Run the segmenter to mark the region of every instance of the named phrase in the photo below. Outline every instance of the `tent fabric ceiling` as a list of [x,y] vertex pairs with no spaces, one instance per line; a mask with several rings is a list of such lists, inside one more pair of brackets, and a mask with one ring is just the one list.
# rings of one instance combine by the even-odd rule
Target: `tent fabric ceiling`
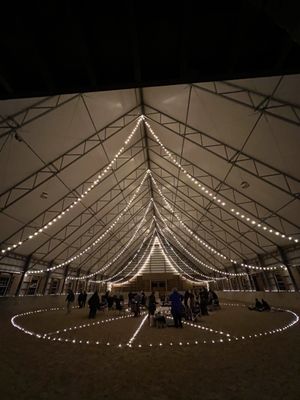
[[[256,260],[257,255],[270,255],[271,265],[282,262],[275,253],[277,248],[292,245],[287,236],[300,239],[299,193],[300,189],[299,127],[300,123],[300,75],[294,75],[231,81],[201,83],[65,95],[42,98],[0,101],[0,168],[1,174],[0,203],[1,249],[25,241],[12,252],[24,256],[32,255],[35,261],[32,268],[51,263],[62,263],[80,253],[104,232],[123,211],[147,174],[145,180],[131,205],[107,236],[90,250],[71,262],[72,267],[83,272],[93,272],[111,260],[130,240],[152,198],[152,203],[139,232],[116,264],[121,265],[132,256],[145,237],[149,237],[149,227],[154,214],[162,227],[161,215],[169,227],[192,253],[216,268],[223,268],[229,265],[190,236],[177,217],[204,241],[231,260]],[[51,226],[30,240],[24,240],[68,207],[87,190],[123,146],[142,113],[146,116],[146,120],[163,144],[190,174],[226,203],[225,208],[199,189],[174,163],[172,159],[158,143],[145,123],[141,122],[129,145],[97,185],[73,208]],[[232,212],[232,208],[272,227],[274,232],[259,230]],[[180,251],[174,239],[166,230],[166,238]],[[171,214],[161,193],[176,212]],[[114,264],[106,273],[112,273],[119,268]],[[8,259],[7,254],[2,254],[2,259]]]

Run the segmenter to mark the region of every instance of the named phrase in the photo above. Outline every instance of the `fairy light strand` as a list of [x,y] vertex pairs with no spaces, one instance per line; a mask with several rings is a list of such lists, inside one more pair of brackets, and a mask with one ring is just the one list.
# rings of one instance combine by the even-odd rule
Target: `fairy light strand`
[[21,241],[15,242],[14,244],[10,244],[7,248],[1,250],[1,253],[4,254],[21,246],[29,240],[33,239],[38,236],[44,231],[51,227],[60,220],[62,219],[77,205],[97,186],[102,179],[113,167],[120,155],[125,151],[128,144],[137,130],[140,124],[144,119],[144,115],[141,115],[137,120],[136,124],[127,138],[124,143],[124,144],[114,156],[110,162],[104,169],[97,177],[90,186],[88,186],[84,192],[74,201],[65,209],[57,215],[46,224],[33,232],[28,236]]
[[122,282],[120,281],[127,278],[127,276],[128,276],[132,274],[132,273],[138,266],[142,261],[144,257],[146,254],[151,242],[149,242],[147,248],[142,257],[134,268],[133,270],[128,273],[123,277],[120,279],[116,281],[112,282],[113,286],[122,286],[126,285],[132,281],[138,276],[142,274],[141,273],[147,264],[150,258],[153,251],[154,241],[151,245],[151,249],[147,258],[140,269],[129,279],[126,281]]
[[132,203],[138,195],[138,194],[148,175],[148,172],[146,172],[140,184],[135,191],[133,195],[126,206],[123,210],[109,227],[92,243],[78,254],[59,264],[49,268],[42,270],[33,270],[27,271],[26,275],[33,274],[37,274],[41,273],[55,270],[68,264],[76,260],[80,257],[82,256],[90,250],[95,246],[103,239],[107,236],[110,231],[114,228],[119,221],[128,210],[130,207]]
[[[221,339],[212,339],[188,341],[187,342],[181,341],[177,343],[172,342],[166,343],[159,342],[156,346],[159,347],[164,346],[172,347],[176,344],[180,347],[184,345],[190,346],[192,344],[216,344],[233,343],[240,340],[244,341],[248,339],[254,340],[276,334],[285,332],[299,322],[299,316],[293,310],[278,308],[274,308],[274,310],[288,313],[292,316],[291,320],[283,326],[276,328],[270,328],[260,332],[256,332],[239,336],[233,336],[229,333],[220,330],[216,330],[196,323],[188,322],[182,322],[186,325],[201,331],[205,331],[208,333],[220,335]],[[61,329],[54,332],[46,333],[38,333],[25,328],[21,324],[17,322],[17,319],[45,312],[62,310],[65,308],[54,307],[56,308],[44,309],[40,309],[26,312],[12,316],[11,321],[12,326],[17,329],[26,334],[41,340],[45,340],[54,342],[84,345],[94,345],[105,344],[107,348],[111,346],[111,342],[102,343],[98,340],[90,340],[66,338],[56,336],[59,334],[78,330],[104,324],[131,317],[131,315],[126,315],[108,318],[100,321],[78,325],[68,328]],[[133,347],[133,343],[145,322],[148,317],[147,313],[146,313],[137,329],[129,340],[127,344],[128,347],[138,349],[144,347],[140,344]],[[222,306],[237,307],[244,308],[248,306],[235,303],[221,303]],[[153,343],[150,343],[143,346],[152,348],[154,347]],[[126,347],[119,343],[116,347],[120,349]],[[168,319],[172,318],[167,316]]]
[[272,267],[265,267],[257,266],[239,262],[231,258],[230,259],[226,256],[211,246],[203,240],[196,234],[179,218],[174,209],[170,204],[160,189],[150,170],[150,176],[157,189],[167,208],[175,217],[178,221],[191,236],[197,240],[197,242],[210,251],[210,252],[226,261],[230,261],[231,263],[239,265],[245,268],[256,270],[275,270],[279,268],[285,270],[287,269],[285,265],[281,265]]
[[245,273],[238,273],[238,274],[222,271],[211,266],[210,266],[199,259],[195,256],[181,243],[170,229],[166,223],[159,210],[155,203],[154,202],[154,206],[158,213],[165,226],[165,228],[184,251],[188,254],[201,265],[206,268],[223,275],[234,276],[249,276]]
[[[140,252],[144,244],[148,237],[145,237],[142,242],[140,246],[136,252],[130,260],[119,272],[112,276],[108,278],[101,280],[91,280],[90,283],[95,283],[99,284],[100,283],[110,282],[113,283],[118,281],[113,281],[111,280],[118,276],[122,273],[129,267]],[[146,249],[141,258],[134,268],[131,272],[136,268],[146,252],[148,248],[151,241],[151,238]],[[150,231],[153,223],[153,219],[147,231],[151,232]]]
[[[212,191],[205,186],[188,172],[176,159],[173,155],[163,144],[155,133],[150,125],[146,119],[145,124],[156,141],[169,157],[172,162],[186,175],[188,179],[201,189],[204,195],[206,195],[210,200],[215,202],[217,206],[221,207],[220,206],[228,208],[229,206],[225,201],[218,197],[216,193]],[[299,240],[290,236],[288,236],[283,233],[272,228],[264,222],[253,218],[233,208],[229,208],[230,212],[233,214],[236,219],[240,219],[239,218],[249,225],[252,229],[254,228],[265,231],[271,234],[284,239],[298,243]]]
[[[166,242],[168,247],[177,258],[187,267],[192,271],[197,274],[206,278],[206,281],[212,281],[228,279],[225,277],[212,277],[199,272],[186,263],[175,251],[172,245],[170,244],[159,225],[157,224],[158,227],[161,234],[164,238]],[[196,279],[195,277],[194,279]]]
[[[159,240],[162,250],[165,260],[179,273],[181,277],[189,282],[194,284],[195,282],[195,281],[200,283],[209,282],[214,282],[214,280],[209,280],[211,281],[205,280],[202,279],[202,280],[195,278],[181,268],[177,263],[177,262],[172,259],[172,263],[170,260],[165,247],[161,240],[159,238]],[[183,275],[186,275],[190,278],[187,278]],[[181,273],[177,270],[179,270],[183,273]]]
[[66,280],[67,279],[72,280],[84,280],[92,277],[101,272],[105,271],[115,262],[119,259],[121,255],[125,252],[132,242],[137,234],[146,218],[146,216],[149,210],[151,203],[150,201],[143,216],[143,217],[137,227],[137,228],[127,243],[117,255],[109,262],[107,264],[96,271],[90,274],[86,275],[82,275],[79,277],[67,276]]

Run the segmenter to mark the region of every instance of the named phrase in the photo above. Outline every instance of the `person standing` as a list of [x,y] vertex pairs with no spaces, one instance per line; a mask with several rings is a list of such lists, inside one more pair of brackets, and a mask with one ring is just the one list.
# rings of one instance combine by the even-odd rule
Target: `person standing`
[[82,305],[83,309],[85,307],[87,296],[87,292],[84,290],[83,294]]
[[181,328],[183,327],[181,319],[182,319],[183,306],[182,303],[182,296],[178,292],[176,288],[174,288],[172,294],[170,295],[171,307],[171,313],[173,317],[174,323],[176,328],[180,327]]
[[155,293],[154,294],[153,290],[148,299],[148,318],[150,326],[154,325],[153,324],[153,320],[156,308],[156,304]]
[[78,304],[79,308],[82,308],[83,306],[83,295],[84,297],[82,290],[80,290],[80,292],[78,296]]
[[72,305],[73,301],[74,303],[75,298],[74,291],[73,293],[72,289],[68,289],[68,293],[66,298],[67,306],[67,314],[71,313]]
[[91,318],[95,318],[97,310],[98,309],[100,308],[100,301],[99,296],[97,291],[94,292],[94,293],[88,301],[89,306],[90,310],[89,315],[90,320]]

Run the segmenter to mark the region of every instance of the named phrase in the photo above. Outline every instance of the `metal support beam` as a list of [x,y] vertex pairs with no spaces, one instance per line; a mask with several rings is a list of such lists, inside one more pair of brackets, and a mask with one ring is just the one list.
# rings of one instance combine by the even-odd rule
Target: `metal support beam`
[[50,179],[56,176],[71,165],[85,156],[100,145],[103,149],[103,143],[117,134],[122,130],[129,125],[136,119],[137,113],[131,114],[135,111],[137,111],[137,107],[135,107],[103,128],[95,131],[92,135],[67,151],[62,155],[44,165],[44,166],[16,184],[0,194],[0,198],[1,206],[0,211],[3,211],[34,190]]
[[[264,270],[263,269],[261,273],[263,278],[265,289],[268,289],[270,292],[272,289],[272,285],[269,278],[268,273],[268,272]],[[261,254],[257,254],[257,258],[261,267],[265,267],[265,265],[263,257]]]
[[[204,87],[199,84],[193,84],[193,87],[197,89],[217,96],[245,107],[256,112],[262,112],[266,115],[276,118],[300,127],[300,107],[297,105],[282,101],[274,96],[266,95],[260,92],[252,90],[230,82],[224,81],[222,83],[222,91],[217,89],[218,82],[209,89],[207,85]],[[255,105],[254,100],[255,98],[257,104],[258,98],[261,100],[259,105]],[[285,117],[282,112],[285,108],[287,111]],[[225,89],[227,85],[228,90]]]
[[292,269],[291,269],[289,265],[289,261],[287,258],[286,254],[281,246],[277,246],[278,251],[283,263],[286,267],[291,280],[294,287],[294,290],[298,291],[299,289],[299,287],[293,275]]
[[[243,221],[239,221],[239,224],[231,226],[228,222],[235,221],[235,218],[226,210],[221,209],[218,214],[214,213],[208,209],[204,215],[205,210],[202,210],[203,207],[201,203],[203,200],[201,194],[195,196],[195,192],[193,188],[187,189],[186,193],[178,188],[177,190],[178,198],[185,204],[187,204],[194,209],[196,213],[201,214],[200,219],[194,221],[196,227],[195,231],[196,233],[200,226],[205,236],[203,239],[208,240],[206,237],[208,234],[214,237],[214,239],[220,241],[225,246],[231,246],[231,244],[218,236],[216,230],[213,231],[208,228],[207,224],[203,224],[204,220],[200,221],[204,217],[215,226],[219,228],[218,232],[227,236],[229,235],[237,241],[241,242],[242,237],[246,240],[242,244],[255,254],[255,248],[249,246],[248,242],[263,251],[267,254],[266,250],[258,243],[258,235],[263,236],[265,240],[268,240],[268,246],[271,242],[275,247],[276,244],[261,232],[256,232],[257,240],[256,242],[244,236],[251,231],[248,225],[244,224]],[[155,170],[152,171],[157,181],[163,186],[162,181],[167,184],[170,184],[166,179],[167,170],[161,167],[160,168],[165,172],[164,177],[157,174]],[[186,211],[182,209],[179,205],[175,205],[173,201],[167,198],[170,204],[188,218],[192,219]],[[238,250],[232,249],[231,250],[235,256],[242,257]],[[248,229],[246,232],[241,230],[242,225]],[[174,189],[169,189],[170,194],[174,194]],[[225,224],[230,230],[229,233],[224,227]],[[228,217],[225,219],[222,218],[225,213]],[[215,221],[219,221],[224,225],[220,225],[220,223]],[[180,183],[184,181],[179,180]]]
[[[46,293],[47,286],[51,275],[52,271],[47,271],[45,278],[44,287],[43,285],[42,295],[45,295]],[[49,267],[50,269],[53,265],[54,261],[51,261],[50,265],[49,263]]]
[[[185,136],[185,140],[210,153],[243,171],[244,171],[276,189],[281,191],[289,195],[291,199],[300,200],[299,194],[300,190],[300,179],[297,178],[277,169],[272,166],[249,155],[236,148],[233,147],[190,125],[185,124],[171,116],[151,106],[148,106],[147,116],[149,119],[181,137],[182,139],[181,131],[187,127],[190,131]],[[274,183],[276,178],[282,183]],[[194,136],[197,140],[193,139]],[[174,123],[170,123],[172,120]]]
[[[144,149],[146,153],[146,160],[148,169],[151,170],[150,160],[149,147],[148,140],[148,136],[146,126],[144,120],[142,122],[143,126],[144,138],[145,143],[145,147]],[[145,113],[144,100],[143,93],[143,89],[141,88],[139,88],[139,92],[141,104],[141,109],[143,116]],[[150,190],[151,198],[153,198],[153,188],[152,181],[150,178]],[[152,207],[151,205],[153,215],[155,215],[155,209],[152,203]]]
[[[240,278],[239,276],[235,276],[235,278],[237,285],[238,290],[242,291],[243,289],[242,285],[241,284]],[[233,270],[234,268],[234,273],[237,274],[238,274],[237,268],[235,264],[232,264]]]
[[[216,176],[189,160],[183,157],[182,156],[183,164],[192,176],[196,177],[198,181],[213,191],[217,191],[228,202],[235,206],[237,206],[246,213],[265,222],[270,219],[278,224],[284,233],[288,234],[286,226],[288,224],[300,231],[300,225],[298,225],[277,213],[258,201],[251,198],[246,192],[242,192],[228,183],[223,182]],[[163,151],[161,147],[157,145],[155,141],[151,139],[150,142],[150,151],[162,159],[172,167],[174,165],[168,158],[164,157]],[[205,194],[196,188],[197,186],[184,182],[181,178],[177,181],[183,182],[188,188],[192,188],[194,192],[198,193],[204,199],[206,199]],[[172,152],[176,158],[181,156],[172,149]],[[163,169],[161,165],[152,160],[152,162],[160,168]],[[277,229],[272,221],[269,225],[275,229]],[[249,212],[249,208],[256,211]],[[169,174],[172,168],[168,169]],[[210,200],[208,196],[206,197]]]
[[[78,292],[77,291],[78,285],[79,284],[79,280],[76,280],[75,283],[74,293]],[[77,277],[80,277],[81,269],[79,269],[81,268],[77,269],[76,274]]]
[[[66,209],[70,204],[76,200],[78,196],[75,196],[75,193],[83,193],[86,189],[86,187],[91,185],[96,178],[102,168],[96,171],[77,186],[53,204],[25,224],[11,235],[5,238],[1,243],[9,243],[22,241],[27,238],[29,233],[31,233],[33,229],[42,228],[52,218]],[[111,191],[116,191],[117,183],[109,189],[99,198],[82,211],[80,215],[90,213],[90,218],[95,216],[95,215],[99,210],[100,200],[104,197]],[[126,154],[129,152],[130,156],[137,156],[142,152],[142,148],[140,147],[141,139],[139,139],[122,154]],[[116,171],[120,171],[122,168],[130,166],[130,161],[120,162],[121,158],[117,160]],[[143,165],[142,161],[135,169],[126,175],[123,179],[126,179]],[[102,179],[101,184],[112,178],[111,177],[111,173],[109,173]],[[44,232],[45,236],[46,232]]]
[[[70,258],[77,252],[81,250],[91,240],[91,236],[89,233],[92,229],[92,238],[100,234],[101,230],[105,228],[106,224],[103,222],[103,218],[99,220],[98,216],[105,207],[110,204],[111,201],[117,198],[120,194],[115,195],[111,189],[109,196],[109,199],[104,206],[100,208],[99,204],[101,204],[101,199],[107,197],[107,192],[93,203],[90,207],[96,206],[97,211],[93,211],[93,214],[87,218],[87,213],[84,211],[72,219],[67,225],[63,227],[49,238],[47,242],[43,242],[39,247],[35,248],[34,253],[41,249],[43,249],[45,244],[48,243],[47,247],[44,251],[44,253],[37,253],[40,261],[46,258],[49,254],[57,249],[67,241],[67,248],[67,253],[66,258]],[[122,199],[117,204],[108,210],[106,212],[110,215],[115,208],[119,214],[125,206],[121,208]],[[80,237],[77,237],[71,241],[67,240],[77,233],[78,230],[81,230]],[[58,260],[61,255],[65,253],[66,248],[63,248],[63,250],[56,254],[56,260]],[[145,191],[142,191],[131,207],[135,205]],[[88,224],[93,218],[97,221],[91,225]],[[82,233],[82,227],[87,224],[88,227]],[[63,238],[57,243],[56,236]],[[135,189],[134,187],[129,193],[129,195],[133,194]],[[109,236],[113,235],[110,231]],[[132,185],[132,182],[126,189]],[[142,177],[142,174],[137,177]],[[79,240],[79,246],[77,243]]]
[[60,294],[63,294],[64,292],[64,288],[66,280],[69,270],[70,264],[69,264],[65,267],[64,272],[64,276],[62,285]]
[[23,269],[23,271],[19,282],[15,293],[15,296],[19,296],[20,291],[24,280],[25,275],[29,267],[31,261],[32,255],[29,255],[26,259]]
[[44,98],[41,100],[5,118],[0,121],[0,138],[9,134],[16,133],[18,129],[22,129],[29,124],[46,115],[79,97],[79,94],[76,94],[70,97],[66,95],[62,100],[62,96],[52,96]]

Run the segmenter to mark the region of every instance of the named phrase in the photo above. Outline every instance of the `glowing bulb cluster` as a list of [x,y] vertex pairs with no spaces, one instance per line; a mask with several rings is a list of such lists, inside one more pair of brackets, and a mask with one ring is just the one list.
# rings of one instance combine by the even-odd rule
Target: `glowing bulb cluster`
[[[218,197],[216,193],[212,191],[205,186],[194,177],[188,173],[188,172],[176,159],[173,155],[163,144],[153,130],[150,125],[146,120],[145,124],[156,141],[165,152],[169,158],[194,184],[200,188],[203,194],[208,196],[210,200],[214,201],[219,206],[228,207],[225,201]],[[230,209],[230,212],[237,218],[241,218],[245,222],[251,225],[252,228],[256,228],[261,229],[284,239],[297,243],[300,241],[292,237],[284,234],[276,230],[269,227],[264,223],[262,221],[258,221],[234,209]]]
[[89,186],[86,189],[81,195],[64,210],[51,220],[45,225],[34,232],[27,237],[22,240],[10,245],[5,249],[0,250],[3,255],[8,251],[10,251],[19,247],[27,241],[33,239],[41,233],[49,228],[61,219],[87,196],[91,190],[93,190],[99,183],[102,178],[110,171],[120,155],[124,152],[126,146],[130,141],[138,128],[142,120],[144,120],[144,116],[142,114],[137,120],[137,122],[135,126],[128,137],[125,141],[125,146],[121,147],[114,157],[110,162],[104,169],[97,177],[93,183]]

